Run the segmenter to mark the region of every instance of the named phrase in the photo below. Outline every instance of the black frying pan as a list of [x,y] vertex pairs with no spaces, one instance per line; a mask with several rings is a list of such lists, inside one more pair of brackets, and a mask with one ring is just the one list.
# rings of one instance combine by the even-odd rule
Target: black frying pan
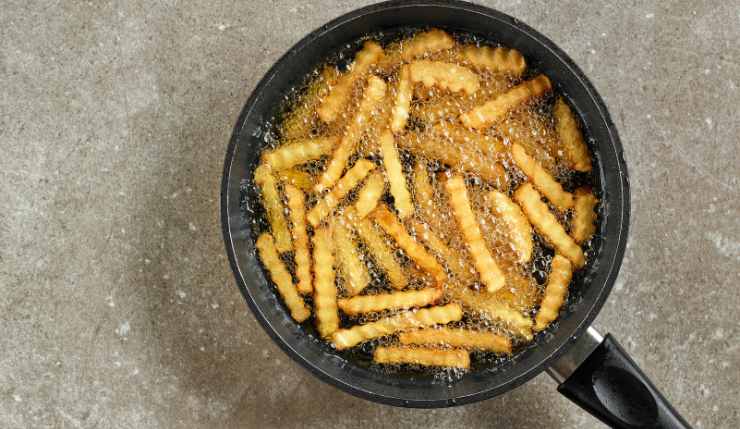
[[[266,331],[286,353],[321,379],[357,396],[390,405],[426,408],[466,404],[502,394],[522,384],[546,369],[560,383],[558,390],[606,423],[618,427],[689,427],[649,381],[613,338],[600,336],[590,325],[608,296],[618,273],[627,240],[630,210],[629,182],[621,144],[615,127],[600,96],[574,62],[550,40],[516,19],[487,8],[456,1],[417,1],[393,1],[355,10],[317,29],[296,44],[270,69],[251,95],[238,118],[226,155],[221,196],[223,231],[228,255],[239,287],[248,304]],[[271,131],[285,95],[301,84],[308,74],[337,50],[346,50],[350,59],[357,39],[367,34],[389,37],[414,27],[438,27],[454,32],[472,34],[523,52],[531,67],[548,75],[558,91],[567,97],[579,115],[595,158],[594,187],[603,202],[600,214],[600,224],[590,263],[571,283],[569,298],[557,323],[536,337],[535,343],[510,359],[477,365],[459,380],[452,383],[441,382],[428,374],[398,372],[382,373],[361,359],[337,352],[321,341],[310,326],[301,326],[293,321],[268,281],[255,253],[254,242],[261,217],[259,204],[250,182],[260,151]]]

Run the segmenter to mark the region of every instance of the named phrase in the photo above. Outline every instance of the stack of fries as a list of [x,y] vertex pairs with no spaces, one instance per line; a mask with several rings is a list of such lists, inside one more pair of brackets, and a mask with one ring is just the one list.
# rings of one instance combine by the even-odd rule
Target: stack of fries
[[[587,186],[568,192],[557,177],[591,171],[591,158],[575,115],[562,97],[551,97],[552,82],[543,74],[527,77],[526,59],[514,49],[460,44],[444,31],[433,29],[385,46],[368,40],[344,73],[327,65],[282,123],[279,144],[264,151],[254,177],[271,231],[260,234],[256,245],[262,262],[292,317],[300,323],[312,318],[320,335],[340,351],[384,337],[383,346],[374,347],[376,363],[469,368],[471,349],[506,355],[555,321],[567,296],[573,272],[586,264],[583,247],[595,233],[597,199]],[[535,248],[540,241],[554,251],[545,285],[540,286],[533,276],[535,255],[548,254]],[[312,294],[311,306],[303,298]]]

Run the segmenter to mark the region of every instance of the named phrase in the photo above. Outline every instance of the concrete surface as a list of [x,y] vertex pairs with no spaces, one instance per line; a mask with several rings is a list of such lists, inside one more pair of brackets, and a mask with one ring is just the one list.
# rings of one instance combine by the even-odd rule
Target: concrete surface
[[[271,2],[95,1],[30,2],[4,1],[0,26],[0,427],[106,428],[367,427],[440,428],[465,427],[593,428],[599,423],[558,395],[546,374],[503,397],[469,406],[440,410],[393,409],[356,399],[316,380],[279,351],[254,320],[235,287],[224,253],[218,217],[219,186],[224,150],[238,112],[253,87],[274,60],[310,30],[366,1]],[[738,317],[740,268],[740,120],[736,109],[740,102],[740,2],[557,2],[490,1],[485,3],[518,17],[552,38],[582,66],[606,100],[623,138],[631,173],[633,214],[631,239],[620,278],[596,325],[615,334],[696,428],[735,428],[739,426],[740,360]]]

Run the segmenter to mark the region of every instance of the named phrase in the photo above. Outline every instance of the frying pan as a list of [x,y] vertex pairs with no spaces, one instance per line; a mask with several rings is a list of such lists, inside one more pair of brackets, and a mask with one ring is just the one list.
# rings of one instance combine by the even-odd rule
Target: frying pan
[[[389,1],[356,10],[318,28],[295,45],[269,70],[248,99],[237,121],[226,154],[221,193],[222,224],[227,253],[240,291],[265,330],[287,354],[322,380],[359,397],[394,406],[429,408],[467,404],[505,393],[546,370],[559,382],[559,391],[607,424],[617,427],[689,427],[611,336],[602,337],[590,325],[610,293],[622,261],[628,233],[630,210],[629,182],[621,144],[614,125],[601,98],[583,73],[566,54],[548,39],[517,19],[484,7],[456,1]],[[457,381],[444,382],[430,374],[398,371],[382,373],[359,357],[337,352],[319,339],[312,327],[295,323],[272,288],[255,253],[255,237],[261,226],[260,206],[251,179],[261,148],[269,141],[282,100],[303,82],[306,76],[334,52],[343,51],[351,59],[357,38],[370,33],[384,39],[409,28],[438,27],[452,32],[473,34],[483,39],[519,50],[527,59],[530,67],[549,76],[558,92],[566,96],[581,119],[588,142],[595,157],[593,179],[594,188],[602,201],[599,215],[600,221],[589,264],[575,277],[557,323],[536,337],[533,345],[506,359],[477,365]]]

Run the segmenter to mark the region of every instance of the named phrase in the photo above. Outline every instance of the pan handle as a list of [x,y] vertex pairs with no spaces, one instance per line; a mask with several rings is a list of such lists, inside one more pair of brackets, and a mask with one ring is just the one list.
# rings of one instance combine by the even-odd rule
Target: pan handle
[[628,354],[611,335],[601,336],[594,328],[589,327],[587,332],[578,339],[569,352],[552,365],[547,371],[559,384],[558,391],[572,401],[611,427],[620,428],[691,428],[650,381]]

